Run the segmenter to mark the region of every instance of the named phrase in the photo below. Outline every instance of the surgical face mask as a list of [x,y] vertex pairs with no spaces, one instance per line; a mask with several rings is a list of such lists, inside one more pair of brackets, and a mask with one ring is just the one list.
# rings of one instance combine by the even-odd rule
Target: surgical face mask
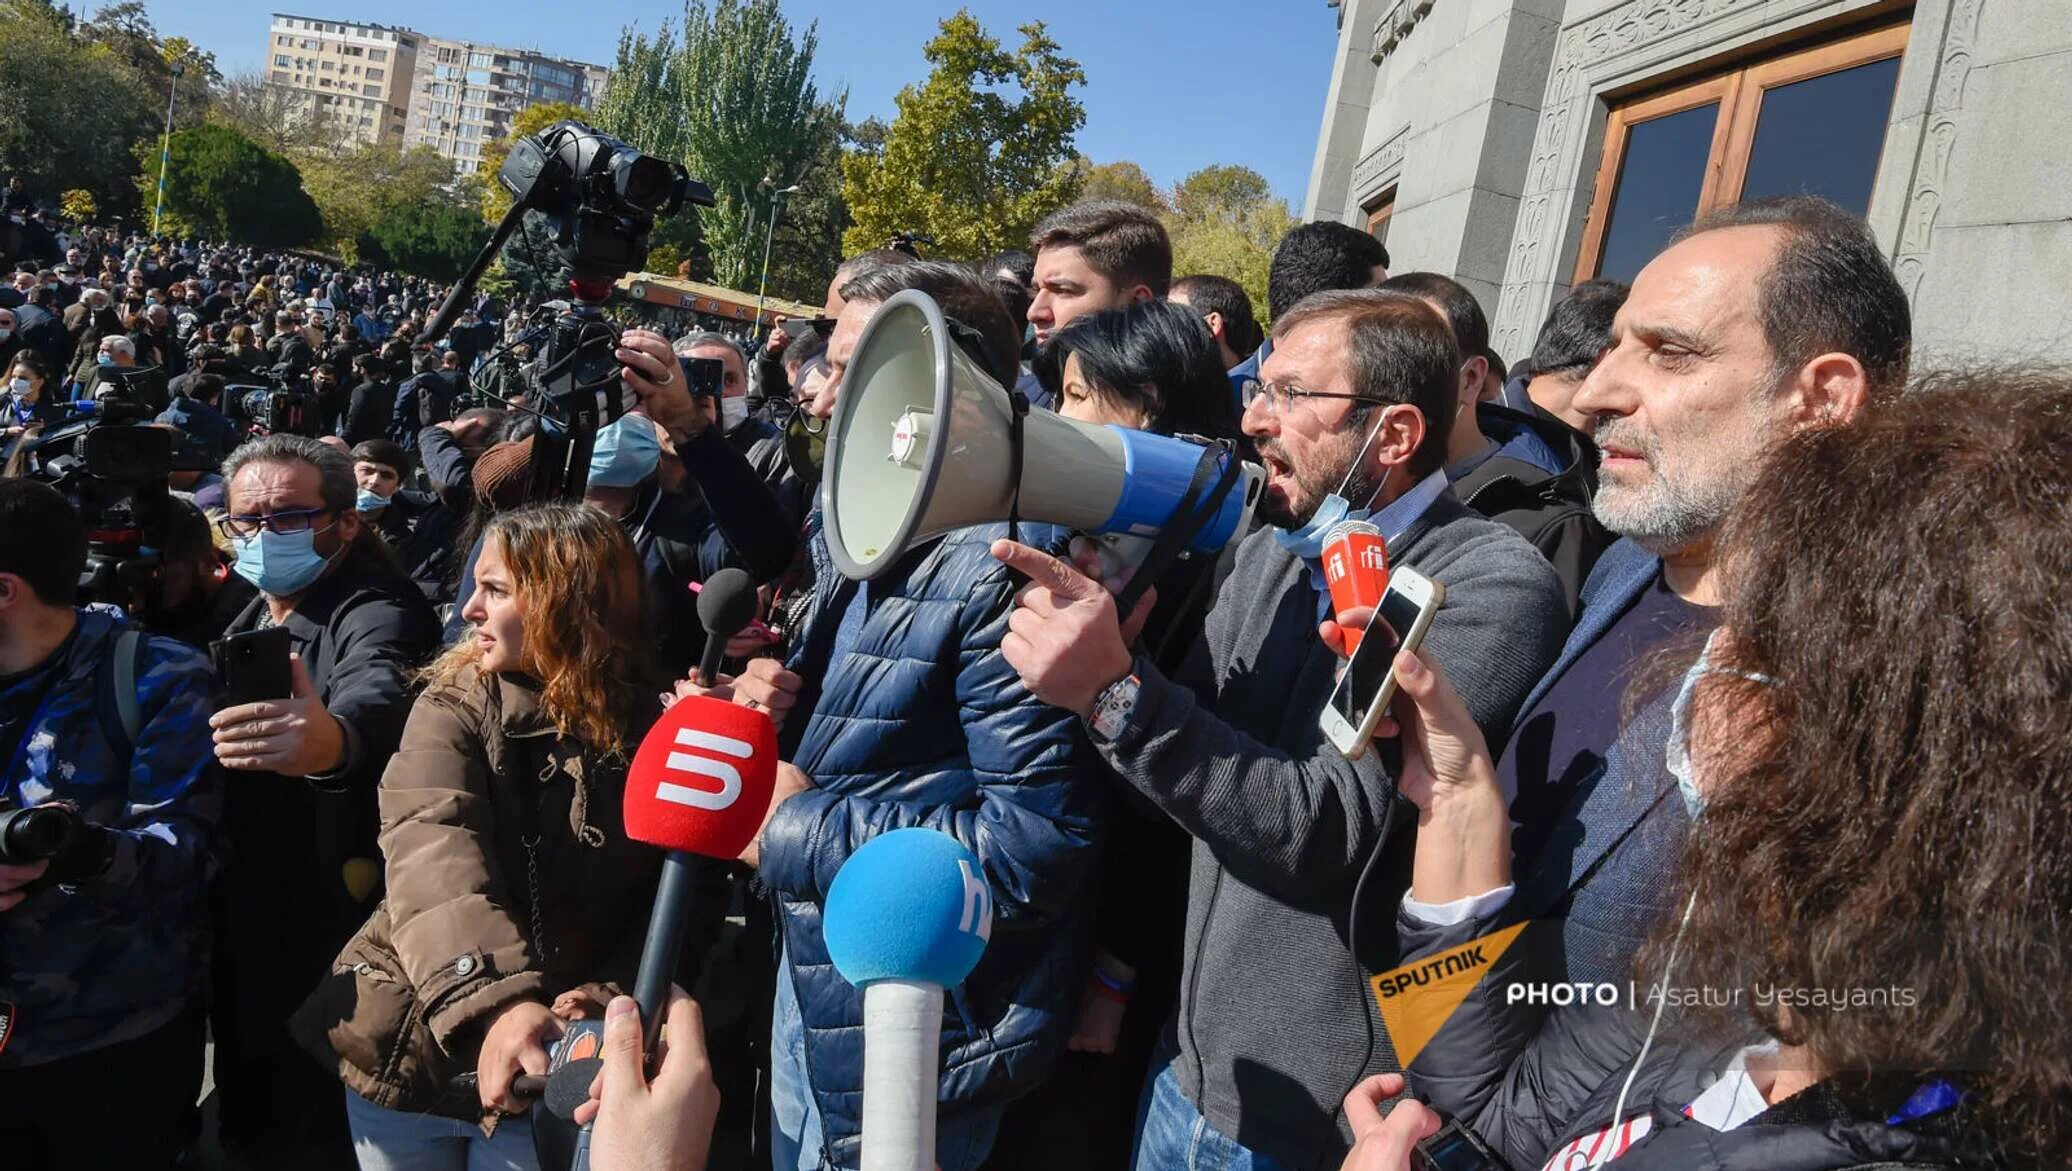
[[33,388],[28,378],[16,377],[10,381],[10,388],[16,395],[26,395],[32,392]]
[[297,533],[280,534],[267,531],[235,539],[235,571],[262,593],[275,597],[298,595],[321,575],[329,560],[315,551],[314,540],[319,530],[305,530]]
[[[112,355],[105,353],[97,354],[96,361],[97,365],[103,367],[111,367],[115,365],[115,361]],[[4,336],[0,336],[0,340],[4,340]]]
[[656,473],[660,458],[660,443],[651,422],[643,416],[629,415],[598,431],[593,442],[588,483],[601,488],[620,488],[637,486]]
[[392,495],[383,495],[366,488],[359,488],[356,499],[356,510],[363,513],[379,511],[386,508],[392,499]]
[[1696,781],[1690,753],[1690,713],[1695,688],[1700,679],[1709,674],[1726,674],[1768,685],[1774,685],[1775,680],[1769,676],[1718,665],[1715,660],[1718,643],[1725,628],[1714,629],[1709,636],[1697,659],[1685,674],[1671,708],[1671,727],[1665,750],[1665,768],[1675,780],[1688,815],[1695,822],[1706,805],[1705,795]]
[[1330,529],[1347,519],[1365,519],[1373,507],[1371,498],[1361,509],[1355,510],[1343,495],[1378,434],[1383,419],[1377,410],[1373,426],[1341,481],[1338,489],[1321,500],[1309,520],[1298,529],[1278,531],[1273,534],[1274,539],[1283,549],[1307,561],[1318,561],[1321,557],[1326,535]]
[[13,328],[0,327],[0,343],[10,339],[13,332]]
[[787,457],[791,469],[807,482],[816,483],[821,479],[826,439],[826,421],[815,418],[802,408],[795,411],[785,427],[785,441]]
[[725,432],[730,432],[746,421],[748,414],[748,406],[745,396],[738,397],[722,397],[720,401],[720,412],[722,427]]

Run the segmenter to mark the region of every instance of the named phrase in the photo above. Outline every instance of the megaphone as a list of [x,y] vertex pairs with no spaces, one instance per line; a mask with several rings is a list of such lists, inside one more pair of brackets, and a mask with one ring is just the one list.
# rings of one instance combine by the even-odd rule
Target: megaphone
[[1201,476],[1206,452],[1218,451],[1217,471],[1234,479],[1211,514],[1196,516],[1187,548],[1213,553],[1245,535],[1263,487],[1263,472],[1226,450],[1122,427],[1077,422],[1046,410],[1028,411],[1020,426],[1022,451],[1014,450],[1017,407],[1010,394],[958,346],[937,302],[919,290],[907,290],[883,302],[867,323],[848,364],[828,435],[823,497],[824,527],[831,559],[843,575],[856,581],[883,575],[916,545],[955,529],[1019,518],[1089,533],[1154,538],[1170,524],[1190,521],[1176,515],[1189,500],[1206,505]]

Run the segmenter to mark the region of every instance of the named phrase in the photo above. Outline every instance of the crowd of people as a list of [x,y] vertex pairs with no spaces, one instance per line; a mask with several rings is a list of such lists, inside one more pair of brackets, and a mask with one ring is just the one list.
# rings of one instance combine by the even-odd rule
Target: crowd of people
[[[544,1106],[517,1089],[573,1021],[602,1020],[605,1064],[577,1118],[593,1125],[592,1168],[855,1168],[864,1145],[862,995],[834,969],[822,917],[836,873],[868,841],[916,825],[952,835],[976,857],[995,906],[990,944],[943,1013],[936,1155],[941,1171],[1041,1168],[2044,1168],[2072,1155],[2072,850],[2072,614],[2072,373],[2045,369],[1912,370],[1910,305],[1863,222],[1803,197],[1724,208],[1687,227],[1628,284],[1581,283],[1553,307],[1529,355],[1497,355],[1477,296],[1441,273],[1395,273],[1379,240],[1337,222],[1297,226],[1273,255],[1265,315],[1227,278],[1175,273],[1165,229],[1141,207],[1095,200],[1055,212],[1019,251],[970,265],[873,250],[832,274],[821,318],[785,322],[762,340],[626,328],[615,355],[637,409],[597,431],[580,500],[538,498],[543,430],[523,307],[478,297],[435,347],[419,340],[445,289],[314,260],[82,226],[0,292],[0,441],[0,809],[69,804],[90,827],[45,861],[0,864],[0,1127],[9,1166],[150,1168],[192,1158],[207,1043],[219,1145],[236,1167],[538,1168]],[[1128,614],[1071,533],[1035,523],[977,525],[920,543],[867,583],[837,573],[819,508],[828,427],[871,314],[910,289],[935,299],[971,360],[1037,411],[1228,446],[1264,469],[1253,531],[1222,552],[1178,557]],[[665,708],[690,695],[752,706],[778,723],[785,762],[759,832],[737,861],[702,863],[660,1063],[646,1067],[631,988],[663,859],[622,825],[629,757]],[[49,482],[71,402],[137,402],[171,438],[175,463],[155,562],[118,596],[82,595],[94,519]],[[1445,589],[1370,753],[1342,753],[1317,718],[1372,610],[1337,611],[1323,580],[1326,531],[1355,518],[1381,532],[1389,562]],[[1394,1026],[1376,977],[1470,949],[1486,969],[1414,1038]],[[292,647],[290,695],[229,703],[207,648],[272,629]],[[759,584],[757,617],[706,679],[696,589],[728,567]],[[307,389],[299,429],[245,405],[251,386]],[[718,394],[691,392],[695,359],[719,363]]]

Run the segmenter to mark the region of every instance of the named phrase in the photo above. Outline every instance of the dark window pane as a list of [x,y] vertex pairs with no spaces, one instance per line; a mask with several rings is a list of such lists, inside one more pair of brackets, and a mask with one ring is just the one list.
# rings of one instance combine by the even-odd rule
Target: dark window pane
[[1900,59],[1895,57],[1769,89],[1764,93],[1741,199],[1746,200],[1804,194],[1822,196],[1860,216],[1866,214],[1893,99]]
[[1719,110],[1716,102],[1635,124],[1629,128],[1596,275],[1628,282],[1667,242],[1672,234],[1695,218]]

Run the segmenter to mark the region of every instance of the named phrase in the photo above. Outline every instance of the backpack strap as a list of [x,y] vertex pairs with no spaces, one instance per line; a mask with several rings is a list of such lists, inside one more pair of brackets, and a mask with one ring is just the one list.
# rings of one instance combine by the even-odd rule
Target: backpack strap
[[134,751],[141,720],[135,685],[141,673],[145,634],[140,628],[127,627],[117,634],[109,653],[100,658],[95,668],[96,708],[99,721],[113,751],[126,767]]

